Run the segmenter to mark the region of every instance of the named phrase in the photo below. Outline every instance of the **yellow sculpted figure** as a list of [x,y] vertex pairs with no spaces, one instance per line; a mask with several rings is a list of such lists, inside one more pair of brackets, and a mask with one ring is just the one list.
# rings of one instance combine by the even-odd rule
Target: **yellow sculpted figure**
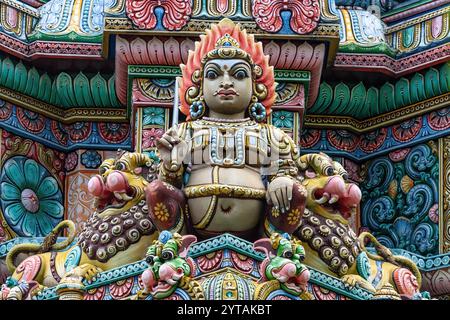
[[173,232],[193,233],[202,239],[226,232],[251,240],[275,231],[292,233],[297,229],[304,209],[306,194],[304,187],[295,180],[298,173],[297,165],[299,150],[291,138],[281,130],[265,122],[275,98],[274,69],[268,65],[268,57],[264,55],[262,45],[230,20],[224,19],[201,36],[201,41],[196,43],[195,50],[189,53],[187,64],[181,66],[182,78],[179,91],[181,110],[187,117],[188,121],[170,128],[158,142],[158,149],[161,160],[159,178],[146,187],[146,197],[152,221],[159,230],[169,230]]

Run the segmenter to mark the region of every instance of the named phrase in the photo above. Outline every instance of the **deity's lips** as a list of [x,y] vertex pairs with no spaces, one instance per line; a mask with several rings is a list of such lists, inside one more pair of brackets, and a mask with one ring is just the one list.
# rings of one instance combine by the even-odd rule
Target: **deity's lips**
[[217,91],[217,95],[221,96],[222,97],[227,97],[238,96],[237,92],[233,89],[219,89],[221,90]]

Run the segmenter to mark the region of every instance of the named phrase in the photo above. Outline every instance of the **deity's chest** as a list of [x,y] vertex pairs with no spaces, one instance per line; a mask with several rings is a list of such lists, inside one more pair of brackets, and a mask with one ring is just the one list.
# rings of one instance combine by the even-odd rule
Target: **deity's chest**
[[268,138],[268,131],[266,127],[253,123],[246,125],[205,125],[201,123],[192,126],[191,130],[187,134],[186,141],[190,141],[189,145],[190,149],[190,162],[194,165],[206,164],[217,165],[224,167],[241,167],[245,166],[260,167],[269,164],[269,159],[271,151]]

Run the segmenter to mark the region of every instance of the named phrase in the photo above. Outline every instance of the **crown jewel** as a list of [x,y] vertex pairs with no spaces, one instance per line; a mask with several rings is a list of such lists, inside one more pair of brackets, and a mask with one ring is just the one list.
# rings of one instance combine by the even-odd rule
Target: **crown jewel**
[[231,47],[240,48],[239,42],[228,34],[226,34],[217,40],[215,48],[226,47]]

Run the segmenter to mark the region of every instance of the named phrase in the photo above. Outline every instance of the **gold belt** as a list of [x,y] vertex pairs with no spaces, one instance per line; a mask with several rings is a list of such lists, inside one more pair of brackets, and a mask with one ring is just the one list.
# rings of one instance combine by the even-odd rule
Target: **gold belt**
[[196,198],[201,197],[216,196],[232,198],[255,199],[264,199],[266,195],[266,189],[258,189],[241,186],[230,185],[216,184],[203,184],[201,185],[190,186],[184,188],[184,192],[187,198]]

